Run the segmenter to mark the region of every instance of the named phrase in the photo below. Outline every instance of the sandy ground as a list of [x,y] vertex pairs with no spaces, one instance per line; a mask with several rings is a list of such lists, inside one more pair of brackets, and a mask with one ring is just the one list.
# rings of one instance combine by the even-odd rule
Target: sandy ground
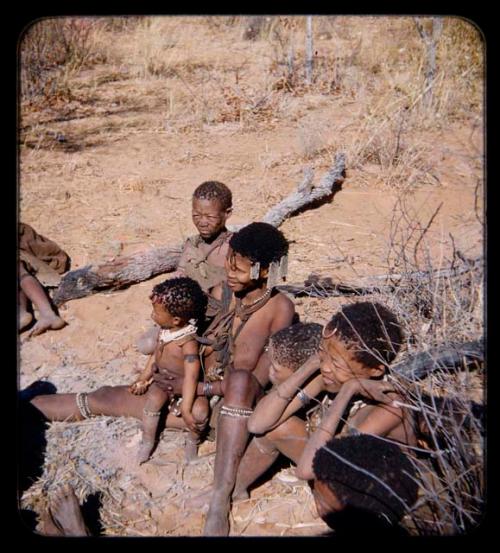
[[[304,166],[312,164],[316,182],[327,170],[331,157],[325,154],[310,162],[301,155],[302,134],[305,123],[320,120],[327,135],[356,120],[357,103],[337,97],[333,102],[318,95],[308,94],[294,101],[295,117],[282,118],[243,128],[235,121],[215,123],[181,131],[166,124],[164,108],[145,95],[145,110],[109,108],[112,114],[101,114],[96,107],[86,115],[44,125],[85,143],[75,151],[54,146],[20,149],[20,219],[62,246],[72,257],[72,269],[162,244],[177,244],[195,231],[190,219],[190,197],[195,187],[206,179],[217,179],[229,185],[234,195],[233,225],[259,219],[267,209],[292,191],[301,179]],[[445,265],[451,251],[450,232],[457,248],[470,258],[482,252],[482,228],[477,215],[482,209],[481,167],[482,129],[469,123],[458,121],[423,132],[419,140],[427,146],[428,177],[407,190],[386,185],[376,166],[351,167],[348,158],[346,178],[332,202],[289,219],[280,227],[291,242],[289,282],[300,283],[312,272],[351,282],[368,275],[385,274],[392,218],[402,197],[424,227],[441,203],[441,208],[426,234],[435,267]],[[103,532],[110,535],[200,535],[204,513],[184,511],[180,502],[185,493],[210,484],[214,445],[208,442],[202,446],[200,463],[187,467],[181,465],[183,434],[167,431],[151,462],[136,468],[131,460],[139,439],[138,421],[103,419],[71,425],[57,422],[48,429],[49,450],[57,445],[59,460],[65,451],[69,461],[62,467],[46,466],[44,490],[38,481],[25,496],[26,503],[41,506],[51,483],[71,478],[82,497],[97,490],[103,494]],[[68,302],[60,311],[68,326],[29,340],[21,334],[19,380],[21,389],[38,379],[50,380],[60,392],[89,391],[105,384],[129,384],[146,359],[135,349],[134,342],[150,323],[149,294],[152,286],[164,279],[162,275],[124,290],[100,294]],[[269,482],[253,490],[251,499],[234,507],[232,535],[315,535],[327,529],[316,517],[308,486],[293,479],[293,470],[284,465]],[[326,321],[342,300],[297,299],[297,309],[304,320]],[[138,100],[139,81],[105,82],[99,90],[103,104],[117,94]],[[99,75],[96,67],[85,78]]]

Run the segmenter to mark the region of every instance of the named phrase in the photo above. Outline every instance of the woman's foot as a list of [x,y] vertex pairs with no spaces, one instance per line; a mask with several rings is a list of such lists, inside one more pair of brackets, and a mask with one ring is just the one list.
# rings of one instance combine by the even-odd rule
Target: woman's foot
[[90,534],[85,524],[79,503],[74,491],[70,486],[66,485],[60,489],[51,497],[47,515],[43,521],[43,533],[48,535],[71,536],[89,536]]
[[230,506],[229,501],[219,502],[214,502],[212,499],[212,503],[209,509],[206,520],[203,532],[203,535],[208,536],[228,536],[230,527],[229,524],[229,514]]
[[30,337],[38,335],[48,330],[57,330],[63,328],[67,323],[60,317],[54,313],[53,314],[41,315],[39,319],[29,334]]
[[33,320],[33,316],[30,312],[26,311],[20,311],[19,314],[19,330],[21,331],[27,327],[32,321]]

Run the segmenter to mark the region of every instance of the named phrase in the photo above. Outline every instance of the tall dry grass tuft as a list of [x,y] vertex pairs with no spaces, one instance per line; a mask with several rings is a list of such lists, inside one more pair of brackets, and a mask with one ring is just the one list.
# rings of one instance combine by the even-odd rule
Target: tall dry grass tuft
[[71,99],[71,94],[70,78],[76,74],[82,67],[106,61],[105,55],[94,48],[94,41],[95,35],[101,25],[99,20],[91,18],[60,18],[44,19],[37,21],[26,30],[19,43],[21,99],[33,103],[41,101],[45,102],[60,99]]

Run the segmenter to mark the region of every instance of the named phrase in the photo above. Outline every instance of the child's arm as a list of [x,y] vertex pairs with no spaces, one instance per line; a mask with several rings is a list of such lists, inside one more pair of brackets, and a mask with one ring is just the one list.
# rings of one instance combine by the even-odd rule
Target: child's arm
[[[319,369],[319,359],[316,354],[307,360],[299,369],[260,400],[255,408],[254,412],[248,420],[248,430],[253,433],[260,434],[267,432],[285,420],[300,408],[303,404],[300,399],[296,396],[302,384]],[[304,392],[310,397],[314,397],[324,388],[320,374],[304,387]]]
[[155,352],[149,356],[149,357],[145,367],[138,377],[136,381],[128,388],[130,392],[136,395],[141,395],[145,393],[151,384],[153,380],[153,368],[155,357]]
[[198,426],[192,414],[192,408],[197,392],[198,381],[200,370],[200,363],[198,351],[198,344],[195,340],[191,340],[182,345],[182,352],[184,359],[184,375],[182,387],[182,394],[181,413],[184,420],[189,429],[195,432],[199,431]]
[[[339,422],[349,402],[354,395],[361,394],[371,399],[390,404],[394,399],[385,395],[385,392],[394,390],[393,386],[388,382],[365,379],[351,379],[344,383],[322,420],[320,425],[312,435],[308,441],[297,466],[296,475],[300,478],[306,480],[314,479],[313,464],[314,456],[317,450],[326,444],[329,440],[335,436]],[[393,428],[383,428],[379,425],[377,435],[383,435],[389,432]],[[360,428],[357,430],[366,432],[366,430]]]

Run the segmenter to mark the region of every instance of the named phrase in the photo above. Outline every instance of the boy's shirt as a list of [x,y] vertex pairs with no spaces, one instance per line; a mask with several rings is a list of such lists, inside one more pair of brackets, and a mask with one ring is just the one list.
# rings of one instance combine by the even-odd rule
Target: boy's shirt
[[204,242],[199,235],[188,237],[184,245],[180,261],[177,270],[184,275],[197,281],[205,292],[226,278],[226,273],[224,267],[224,262],[229,243],[232,233],[228,231],[222,233],[210,246],[203,251],[201,247]]

